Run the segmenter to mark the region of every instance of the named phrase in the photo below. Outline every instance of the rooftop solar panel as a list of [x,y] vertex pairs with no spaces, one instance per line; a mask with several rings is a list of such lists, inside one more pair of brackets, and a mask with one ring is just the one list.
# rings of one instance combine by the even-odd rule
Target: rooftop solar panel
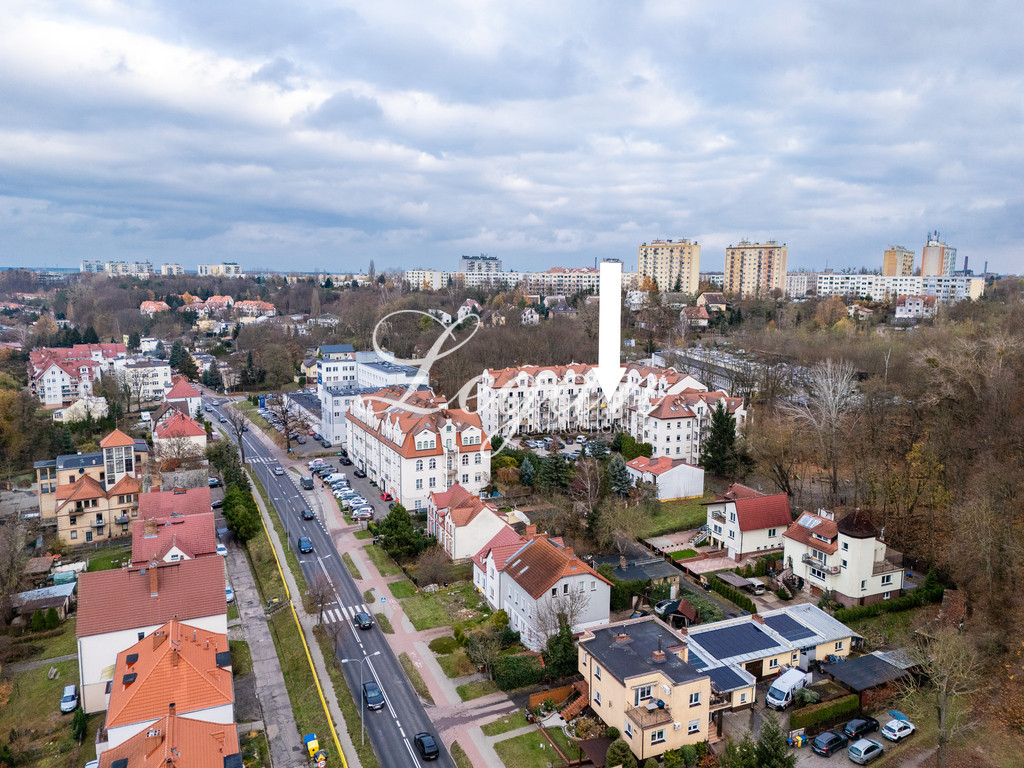
[[750,623],[743,623],[714,630],[690,633],[691,641],[697,643],[717,659],[721,660],[766,650],[776,647],[777,643],[764,632]]
[[707,671],[712,683],[718,692],[726,692],[749,685],[735,671],[728,667],[718,667]]
[[764,618],[765,624],[789,641],[796,641],[816,636],[816,633],[796,621],[791,617],[785,614],[778,614],[773,616],[768,616]]

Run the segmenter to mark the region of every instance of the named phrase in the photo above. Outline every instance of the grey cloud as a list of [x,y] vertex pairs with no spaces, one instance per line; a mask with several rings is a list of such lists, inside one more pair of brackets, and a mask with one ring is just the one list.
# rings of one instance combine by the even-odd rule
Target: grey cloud
[[320,128],[328,128],[342,127],[351,123],[376,120],[383,116],[383,111],[375,99],[353,93],[350,89],[336,93],[329,98],[317,109],[308,116],[305,121],[310,126]]

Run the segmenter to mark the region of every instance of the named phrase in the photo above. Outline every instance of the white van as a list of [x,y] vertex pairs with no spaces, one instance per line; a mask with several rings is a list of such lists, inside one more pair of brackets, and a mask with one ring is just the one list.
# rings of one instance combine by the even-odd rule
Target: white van
[[332,473],[325,478],[325,482],[328,484],[332,484],[340,480],[346,479],[346,475],[343,473]]
[[767,705],[778,710],[785,710],[792,701],[795,692],[805,686],[807,679],[807,675],[799,669],[790,669],[778,677],[769,689],[766,698]]

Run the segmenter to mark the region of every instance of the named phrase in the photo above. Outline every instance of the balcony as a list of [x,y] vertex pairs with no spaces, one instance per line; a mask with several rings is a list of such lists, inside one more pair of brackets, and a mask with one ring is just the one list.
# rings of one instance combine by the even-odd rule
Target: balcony
[[830,575],[837,575],[840,571],[840,566],[828,566],[821,561],[808,554],[804,554],[801,558],[801,562],[825,572]]
[[884,559],[873,563],[872,575],[877,575],[895,572],[903,570],[904,564],[904,557],[902,553],[891,549],[886,548]]
[[103,529],[106,525],[105,521],[101,520],[97,520],[91,523],[91,527],[99,529]]
[[713,712],[721,709],[725,709],[731,707],[731,696],[725,695],[715,695],[713,692],[710,698],[709,710]]
[[723,511],[715,510],[710,513],[712,519],[720,522],[724,523],[726,519]]
[[646,729],[674,722],[669,707],[658,707],[656,701],[651,700],[638,707],[629,708],[626,712],[626,716],[634,723],[642,729]]

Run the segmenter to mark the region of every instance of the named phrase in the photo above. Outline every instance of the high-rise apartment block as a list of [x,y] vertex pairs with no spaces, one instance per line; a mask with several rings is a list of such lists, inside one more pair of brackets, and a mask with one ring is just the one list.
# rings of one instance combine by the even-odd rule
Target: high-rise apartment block
[[751,243],[744,240],[737,245],[726,247],[723,292],[738,296],[767,296],[776,289],[783,291],[785,286],[788,247],[773,240],[762,243]]
[[236,263],[223,263],[219,264],[198,264],[197,271],[199,276],[209,276],[240,277],[244,275],[241,266]]
[[495,273],[502,272],[502,261],[498,258],[482,254],[478,256],[473,256],[465,255],[461,256],[459,266],[459,272],[474,273]]
[[638,278],[642,281],[644,277],[652,278],[661,291],[679,291],[696,294],[699,286],[701,248],[698,243],[689,239],[656,240],[640,245],[638,251]]
[[955,270],[956,249],[948,246],[939,240],[939,234],[936,230],[928,234],[928,238],[922,252],[921,276],[952,276]]
[[884,251],[882,271],[882,276],[912,276],[914,267],[914,253],[901,246],[891,246]]
[[173,263],[163,263],[160,268],[160,276],[179,276],[184,274],[184,269],[181,264]]

